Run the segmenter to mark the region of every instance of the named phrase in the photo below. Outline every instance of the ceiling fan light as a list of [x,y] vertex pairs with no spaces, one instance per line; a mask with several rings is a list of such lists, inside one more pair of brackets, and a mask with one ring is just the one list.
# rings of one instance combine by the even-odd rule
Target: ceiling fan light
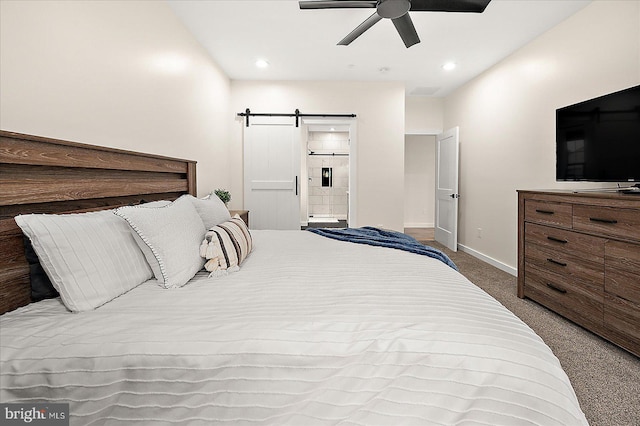
[[404,15],[410,10],[411,4],[409,0],[381,0],[377,6],[377,14],[384,18],[394,19],[400,17]]
[[299,0],[299,9],[326,9],[375,8],[376,10],[373,14],[336,44],[344,46],[348,45],[360,36],[383,18],[392,20],[407,49],[421,41],[409,14],[410,11],[431,12],[461,12],[482,13],[491,0]]

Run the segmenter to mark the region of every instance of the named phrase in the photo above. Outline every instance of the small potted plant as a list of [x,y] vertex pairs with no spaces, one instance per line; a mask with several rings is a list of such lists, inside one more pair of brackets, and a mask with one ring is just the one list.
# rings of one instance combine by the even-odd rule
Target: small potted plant
[[214,193],[220,200],[224,202],[226,206],[231,199],[231,196],[229,192],[225,189],[215,189]]

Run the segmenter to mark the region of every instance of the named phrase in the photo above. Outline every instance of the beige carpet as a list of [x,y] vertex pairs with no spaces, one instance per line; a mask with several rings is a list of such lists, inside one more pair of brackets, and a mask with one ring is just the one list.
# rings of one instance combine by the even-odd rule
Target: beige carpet
[[528,299],[519,299],[516,295],[516,278],[463,252],[454,253],[435,242],[431,241],[426,243],[442,250],[449,255],[466,277],[495,298],[531,327],[547,344],[558,358],[572,383],[583,411],[592,426],[640,426],[640,358],[636,357]]

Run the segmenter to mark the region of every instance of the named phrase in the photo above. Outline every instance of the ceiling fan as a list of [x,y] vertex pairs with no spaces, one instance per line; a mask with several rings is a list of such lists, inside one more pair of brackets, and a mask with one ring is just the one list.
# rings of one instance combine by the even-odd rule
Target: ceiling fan
[[383,18],[391,19],[407,49],[420,41],[408,11],[419,12],[463,12],[482,13],[491,0],[303,0],[299,2],[300,9],[361,8],[376,8],[375,12],[337,44],[340,45],[348,45]]

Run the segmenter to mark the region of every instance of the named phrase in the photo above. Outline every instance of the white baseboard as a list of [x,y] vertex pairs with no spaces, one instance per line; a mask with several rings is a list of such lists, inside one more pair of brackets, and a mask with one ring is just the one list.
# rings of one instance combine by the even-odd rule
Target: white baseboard
[[412,222],[410,223],[404,223],[404,228],[434,228],[434,224],[432,223],[416,223]]
[[482,253],[461,244],[458,244],[458,248],[462,251],[471,255],[503,271],[508,273],[513,276],[517,276],[517,268],[515,268],[483,254]]

